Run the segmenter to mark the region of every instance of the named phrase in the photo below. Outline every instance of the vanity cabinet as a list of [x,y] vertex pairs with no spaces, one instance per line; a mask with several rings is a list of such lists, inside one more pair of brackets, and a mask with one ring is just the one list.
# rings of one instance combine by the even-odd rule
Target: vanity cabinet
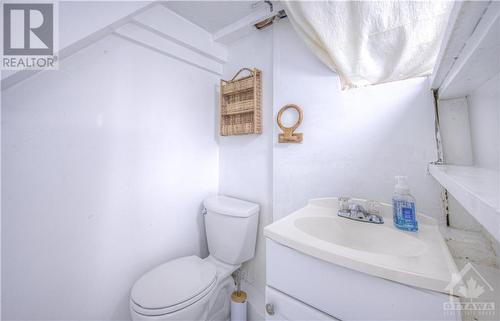
[[461,320],[460,315],[453,311],[445,311],[444,305],[450,302],[457,302],[455,298],[442,293],[417,288],[352,270],[315,258],[280,244],[268,238],[266,242],[266,257],[267,282],[266,293],[266,320],[424,320]]

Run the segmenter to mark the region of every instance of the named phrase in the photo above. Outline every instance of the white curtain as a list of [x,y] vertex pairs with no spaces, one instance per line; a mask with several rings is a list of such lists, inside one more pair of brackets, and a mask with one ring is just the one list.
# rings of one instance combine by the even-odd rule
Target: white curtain
[[436,0],[428,1],[284,1],[283,4],[295,30],[311,49],[325,64],[339,75],[342,89],[364,86],[428,75],[432,72],[439,50],[444,31],[453,2]]

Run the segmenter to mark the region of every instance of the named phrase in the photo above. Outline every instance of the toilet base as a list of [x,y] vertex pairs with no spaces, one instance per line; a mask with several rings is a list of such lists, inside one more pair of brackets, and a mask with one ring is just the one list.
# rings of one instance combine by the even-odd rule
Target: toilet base
[[231,276],[230,276],[223,281],[218,289],[216,289],[217,293],[218,294],[214,293],[213,299],[210,304],[210,308],[206,321],[224,321],[230,319],[230,296],[234,289],[234,282]]

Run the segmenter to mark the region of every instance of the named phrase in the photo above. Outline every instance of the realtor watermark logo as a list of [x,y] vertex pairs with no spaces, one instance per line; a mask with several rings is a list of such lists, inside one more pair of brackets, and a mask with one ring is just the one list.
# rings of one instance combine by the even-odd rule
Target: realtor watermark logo
[[[485,320],[489,319],[496,320],[496,311],[495,302],[486,298],[491,298],[496,297],[494,289],[490,284],[471,263],[467,263],[461,271],[453,276],[451,281],[445,289],[450,295],[450,301],[444,303],[444,310],[448,313],[454,313],[459,312],[463,315],[467,315],[474,318],[480,317]],[[461,300],[456,300],[457,296]]]
[[19,2],[13,2],[11,3],[3,3],[2,7],[3,13],[3,46],[2,69],[10,70],[57,69],[57,39],[56,35],[57,27],[57,16],[56,14],[57,4],[52,2],[23,3]]

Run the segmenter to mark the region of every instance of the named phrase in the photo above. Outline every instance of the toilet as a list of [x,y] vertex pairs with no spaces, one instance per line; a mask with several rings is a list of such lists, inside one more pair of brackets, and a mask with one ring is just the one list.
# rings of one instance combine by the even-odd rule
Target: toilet
[[132,320],[180,320],[205,321],[228,320],[230,312],[230,296],[235,287],[231,274],[240,267],[242,263],[253,258],[255,250],[259,208],[257,204],[225,196],[213,196],[203,200],[204,208],[203,212],[209,252],[209,256],[204,259],[197,256],[187,256],[174,259],[163,264],[147,272],[133,285],[130,296],[130,309]]

